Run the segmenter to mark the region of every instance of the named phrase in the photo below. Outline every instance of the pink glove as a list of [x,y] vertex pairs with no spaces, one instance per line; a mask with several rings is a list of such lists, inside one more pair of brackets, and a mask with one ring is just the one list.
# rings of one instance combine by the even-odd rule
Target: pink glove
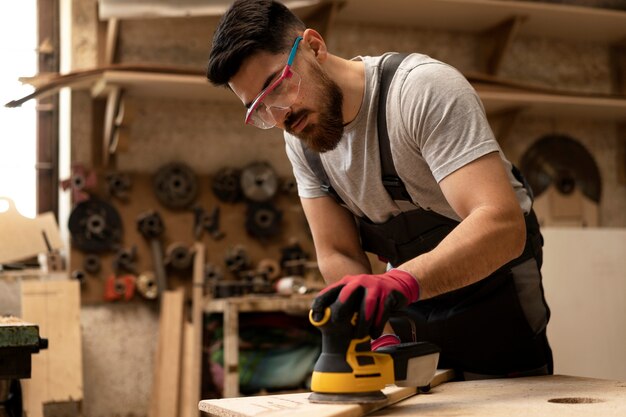
[[392,269],[383,274],[377,275],[363,274],[343,277],[340,281],[330,285],[322,290],[312,304],[313,315],[322,318],[326,307],[331,307],[331,318],[342,319],[355,312],[359,312],[357,328],[357,335],[362,336],[369,333],[373,338],[379,337],[391,313],[397,311],[418,300],[420,291],[417,279],[407,272],[396,269]]

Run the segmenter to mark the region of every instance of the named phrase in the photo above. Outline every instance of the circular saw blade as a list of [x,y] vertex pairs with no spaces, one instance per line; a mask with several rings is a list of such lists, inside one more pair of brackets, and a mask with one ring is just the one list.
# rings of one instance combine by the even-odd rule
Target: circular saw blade
[[535,196],[542,194],[550,185],[554,185],[561,194],[569,194],[577,188],[587,197],[596,203],[600,202],[602,188],[601,179],[598,167],[589,151],[581,144],[569,136],[561,135],[548,135],[539,139],[526,151],[521,160],[520,169],[530,185]]

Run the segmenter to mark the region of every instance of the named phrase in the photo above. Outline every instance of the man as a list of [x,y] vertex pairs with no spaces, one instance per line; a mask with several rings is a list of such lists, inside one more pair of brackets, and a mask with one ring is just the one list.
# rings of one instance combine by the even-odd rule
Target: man
[[[320,270],[329,285],[316,299],[312,309],[317,316],[330,306],[333,318],[359,311],[359,333],[373,335],[372,349],[402,341],[428,340],[441,346],[440,367],[458,368],[467,379],[552,373],[552,355],[545,335],[549,312],[543,296],[540,271],[542,242],[529,194],[496,143],[477,94],[460,73],[448,65],[421,54],[362,57],[346,60],[330,53],[321,34],[307,27],[280,3],[267,0],[237,0],[224,15],[215,33],[208,68],[208,78],[214,85],[227,85],[247,107],[245,123],[264,129],[274,127],[284,129],[287,154],[293,166],[304,211],[311,228]],[[383,274],[373,275],[365,250],[387,260],[392,268]],[[398,67],[384,72],[386,79],[381,87],[382,67]]]

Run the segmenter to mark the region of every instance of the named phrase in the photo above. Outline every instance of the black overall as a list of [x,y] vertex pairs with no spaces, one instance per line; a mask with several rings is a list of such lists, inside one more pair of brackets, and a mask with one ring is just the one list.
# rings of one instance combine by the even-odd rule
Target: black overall
[[[390,319],[392,326],[403,342],[414,341],[427,341],[437,344],[441,349],[439,368],[453,368],[463,373],[467,379],[477,377],[552,374],[552,354],[546,336],[546,327],[550,313],[544,297],[541,279],[542,247],[543,241],[535,214],[532,210],[525,216],[527,233],[526,245],[523,254],[480,281],[460,289],[412,304]],[[396,266],[433,249],[458,225],[457,221],[421,208],[399,214],[382,224],[376,224],[365,218],[357,217],[363,250],[375,254]],[[387,92],[395,71],[404,56],[396,53],[385,60],[381,80],[378,119],[378,131],[383,185],[394,200],[411,200],[393,164],[387,130],[385,109]],[[321,188],[343,205],[342,200],[332,188],[318,154],[302,145],[308,163],[322,184]],[[530,190],[520,173],[514,168],[513,174]]]

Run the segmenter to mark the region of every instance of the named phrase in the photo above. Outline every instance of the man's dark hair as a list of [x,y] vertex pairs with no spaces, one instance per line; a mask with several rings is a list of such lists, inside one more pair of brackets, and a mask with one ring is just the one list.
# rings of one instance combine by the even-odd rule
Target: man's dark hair
[[289,50],[292,46],[296,36],[306,29],[306,25],[283,4],[270,0],[236,0],[220,20],[213,38],[213,42],[208,64],[207,77],[214,85],[225,85],[237,72],[243,61],[250,56],[263,51],[276,54]]

